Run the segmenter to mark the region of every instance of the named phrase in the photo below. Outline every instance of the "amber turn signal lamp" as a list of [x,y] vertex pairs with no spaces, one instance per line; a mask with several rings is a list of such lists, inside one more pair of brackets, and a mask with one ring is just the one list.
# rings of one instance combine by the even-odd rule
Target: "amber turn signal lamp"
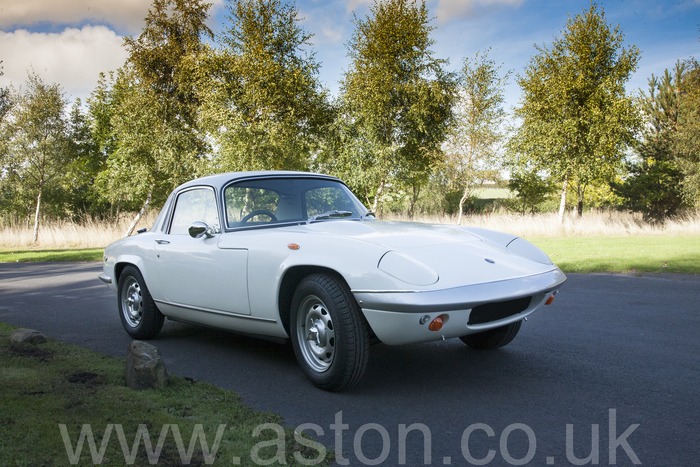
[[442,315],[439,316],[432,320],[428,327],[430,331],[438,331],[442,328],[444,323],[443,320]]
[[301,247],[297,244],[295,243],[291,243],[287,245],[288,248],[292,250],[297,250]]
[[546,300],[545,305],[549,305],[553,302],[554,298],[554,294],[551,294],[553,295],[549,295],[551,296]]

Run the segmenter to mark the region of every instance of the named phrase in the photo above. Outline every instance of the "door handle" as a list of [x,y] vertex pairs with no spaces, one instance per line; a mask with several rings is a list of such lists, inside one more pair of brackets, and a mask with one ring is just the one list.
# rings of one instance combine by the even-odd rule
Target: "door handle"
[[158,239],[154,241],[156,241],[156,243],[161,244],[169,244],[170,242],[166,240]]

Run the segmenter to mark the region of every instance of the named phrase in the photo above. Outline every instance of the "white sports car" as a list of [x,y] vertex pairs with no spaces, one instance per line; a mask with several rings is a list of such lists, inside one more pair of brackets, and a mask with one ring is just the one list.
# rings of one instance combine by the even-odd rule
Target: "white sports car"
[[539,248],[514,235],[470,227],[377,221],[339,178],[302,172],[246,172],[214,175],[184,183],[170,195],[151,229],[109,244],[104,253],[104,272],[98,277],[116,292],[120,318],[125,329],[135,339],[155,339],[166,318],[280,340],[291,339],[297,360],[305,374],[319,387],[336,392],[357,382],[365,371],[371,342],[396,345],[459,337],[468,346],[486,350],[506,345],[515,337],[524,318],[551,301],[566,277]]

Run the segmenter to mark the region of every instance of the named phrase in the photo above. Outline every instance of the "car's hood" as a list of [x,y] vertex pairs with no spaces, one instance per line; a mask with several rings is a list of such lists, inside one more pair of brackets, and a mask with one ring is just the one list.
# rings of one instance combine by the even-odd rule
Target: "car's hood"
[[364,222],[352,221],[326,221],[309,224],[306,228],[310,231],[330,234],[336,236],[352,237],[370,243],[390,249],[398,249],[402,250],[427,247],[431,246],[473,242],[479,241],[481,239],[460,228],[446,225],[436,225],[407,222],[397,222],[375,221]]
[[[377,266],[385,272],[411,285],[428,286],[435,284],[442,288],[471,284],[505,280],[543,273],[556,268],[543,254],[541,258],[534,254],[521,254],[530,247],[540,253],[532,244],[518,251],[507,246],[518,237],[512,235],[478,229],[472,230],[456,226],[398,222],[373,221],[369,222],[345,221],[330,221],[310,224],[301,228],[308,233],[346,237],[384,247],[387,251]],[[516,242],[527,243],[519,238]]]

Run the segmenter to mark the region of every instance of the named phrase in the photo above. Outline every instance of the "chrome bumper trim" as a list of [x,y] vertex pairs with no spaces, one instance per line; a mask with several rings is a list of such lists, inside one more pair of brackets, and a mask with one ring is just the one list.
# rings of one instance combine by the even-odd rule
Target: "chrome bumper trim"
[[561,269],[557,268],[551,271],[541,274],[519,278],[439,290],[415,292],[411,291],[376,291],[370,292],[354,291],[353,293],[361,308],[393,312],[416,313],[441,312],[470,309],[481,304],[497,301],[503,301],[525,297],[540,293],[547,293],[558,289],[567,279]]
[[101,281],[108,285],[112,283],[112,278],[104,274],[101,274],[97,276]]

